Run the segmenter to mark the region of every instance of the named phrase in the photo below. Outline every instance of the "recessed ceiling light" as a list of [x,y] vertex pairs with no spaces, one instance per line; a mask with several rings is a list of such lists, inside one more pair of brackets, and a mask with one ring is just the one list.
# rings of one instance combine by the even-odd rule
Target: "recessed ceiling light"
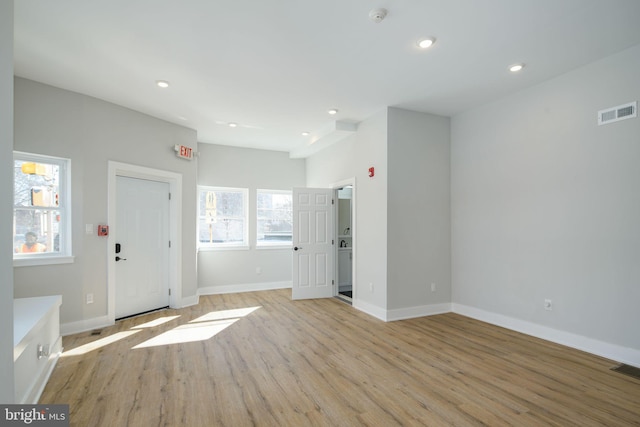
[[328,109],[328,114],[332,115],[336,115],[338,112],[338,110],[336,109],[330,109],[329,111]]
[[522,63],[518,63],[510,66],[509,69],[512,72],[516,72],[521,71],[524,67],[525,65]]
[[419,40],[417,43],[418,46],[423,49],[426,49],[430,47],[434,44],[436,39],[433,37],[429,37]]
[[310,134],[311,133],[304,131],[306,132],[302,132],[302,136],[309,136]]
[[227,124],[229,125],[228,126],[233,128],[237,127],[237,123],[231,122]]
[[159,80],[157,81],[156,82],[157,86],[161,87],[162,88],[168,88],[169,86],[169,82],[164,80]]

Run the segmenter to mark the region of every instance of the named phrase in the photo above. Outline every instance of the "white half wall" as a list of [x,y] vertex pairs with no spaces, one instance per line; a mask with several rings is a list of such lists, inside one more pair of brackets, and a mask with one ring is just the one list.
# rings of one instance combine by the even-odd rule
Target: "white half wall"
[[[640,323],[640,141],[640,117],[597,127],[597,111],[640,99],[640,45],[627,50],[496,102],[456,116],[452,119],[451,183],[452,211],[452,285],[454,305],[531,325],[636,351],[640,350],[640,335],[635,327]],[[552,300],[552,310],[545,310],[544,299]]]

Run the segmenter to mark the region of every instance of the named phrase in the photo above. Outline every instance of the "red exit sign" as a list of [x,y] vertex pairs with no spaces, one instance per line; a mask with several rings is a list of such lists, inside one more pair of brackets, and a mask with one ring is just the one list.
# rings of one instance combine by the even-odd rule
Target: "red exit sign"
[[192,148],[186,146],[180,145],[175,145],[176,156],[182,158],[190,160],[194,159],[193,158],[194,153]]

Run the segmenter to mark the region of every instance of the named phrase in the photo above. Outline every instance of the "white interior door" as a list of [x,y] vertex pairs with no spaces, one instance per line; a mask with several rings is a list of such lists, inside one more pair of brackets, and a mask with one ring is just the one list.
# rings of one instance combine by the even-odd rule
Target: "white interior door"
[[333,189],[293,188],[293,256],[292,299],[326,298],[334,296],[333,281],[334,274],[333,267],[333,237],[334,233],[332,199]]
[[115,294],[115,309],[116,319],[169,306],[169,183],[127,177],[117,176],[116,187],[116,224],[115,231],[116,243]]

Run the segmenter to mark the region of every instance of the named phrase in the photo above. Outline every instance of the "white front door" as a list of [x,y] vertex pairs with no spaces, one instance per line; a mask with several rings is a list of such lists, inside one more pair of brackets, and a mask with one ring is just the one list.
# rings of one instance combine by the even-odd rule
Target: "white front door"
[[334,233],[332,200],[333,190],[327,189],[293,188],[293,258],[292,299],[326,298],[334,296],[333,281],[333,237]]
[[116,187],[116,257],[115,280],[116,285],[115,312],[116,319],[141,313],[169,306],[169,183],[127,177],[117,176]]

